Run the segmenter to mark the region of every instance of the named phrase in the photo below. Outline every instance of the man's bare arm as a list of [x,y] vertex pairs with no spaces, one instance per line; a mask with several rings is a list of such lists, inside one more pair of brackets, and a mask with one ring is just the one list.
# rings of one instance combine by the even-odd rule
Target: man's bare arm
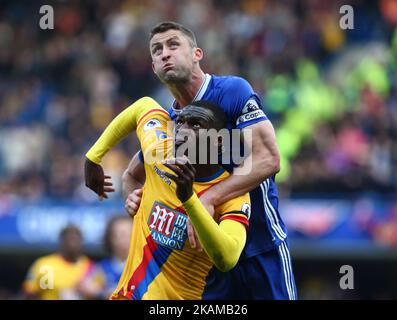
[[235,168],[234,172],[231,176],[212,187],[200,198],[206,203],[216,206],[236,197],[240,196],[250,191],[256,187],[266,179],[280,171],[280,158],[275,135],[274,129],[270,121],[262,121],[243,129],[242,131],[251,130],[252,135],[252,139],[245,138],[245,143],[252,147],[252,151],[250,154],[239,167]]
[[146,178],[145,173],[144,166],[139,157],[139,152],[134,155],[134,156],[131,160],[127,168],[124,172],[122,176],[122,193],[125,201],[130,193],[131,194],[134,190],[142,188]]
[[127,168],[124,172],[122,176],[122,191],[123,197],[125,201],[125,209],[132,218],[138,210],[140,204],[142,193],[142,188],[144,184],[146,176],[143,163],[139,160],[139,153],[136,153],[130,162]]

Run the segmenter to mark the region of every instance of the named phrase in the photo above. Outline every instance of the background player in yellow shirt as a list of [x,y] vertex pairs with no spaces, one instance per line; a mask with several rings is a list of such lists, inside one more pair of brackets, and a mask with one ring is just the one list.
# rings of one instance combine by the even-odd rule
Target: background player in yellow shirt
[[[134,219],[130,249],[125,269],[112,299],[200,299],[205,286],[206,276],[214,264],[223,271],[230,270],[236,263],[245,244],[250,204],[248,194],[231,200],[215,208],[214,219],[210,216],[198,198],[198,196],[230,175],[218,164],[202,164],[192,165],[184,158],[178,158],[174,165],[162,159],[172,157],[174,144],[171,131],[167,125],[170,120],[169,115],[151,98],[142,98],[125,110],[114,119],[88,153],[85,167],[86,185],[102,196],[106,195],[106,188],[110,188],[110,182],[105,183],[105,177],[99,163],[106,152],[130,132],[136,129],[144,156],[146,177],[141,205]],[[206,102],[198,101],[183,110],[178,119],[175,134],[175,147],[177,151],[188,136],[188,142],[194,143],[193,139],[199,140],[203,129],[213,128],[219,130],[225,127],[226,123],[225,115],[218,107]],[[186,223],[189,216],[204,247],[204,252],[199,252],[190,247],[187,240],[187,228]],[[220,144],[208,144],[208,152],[220,150]],[[163,158],[152,157],[163,154]],[[194,134],[183,135],[188,132]]]
[[60,248],[59,252],[46,256],[40,258],[33,263],[23,284],[23,290],[26,297],[31,299],[54,300],[77,300],[86,298],[79,289],[79,285],[87,279],[93,270],[94,263],[82,253],[82,236],[80,230],[76,227],[72,226],[68,226],[61,231],[59,236],[60,244]]

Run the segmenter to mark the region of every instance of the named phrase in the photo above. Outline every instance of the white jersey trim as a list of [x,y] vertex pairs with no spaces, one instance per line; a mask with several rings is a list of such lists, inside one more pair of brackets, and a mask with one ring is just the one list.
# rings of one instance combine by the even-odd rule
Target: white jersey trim
[[[208,88],[208,86],[212,77],[212,76],[206,73],[205,76],[204,80],[195,96],[192,101],[197,101],[202,99]],[[181,111],[184,108],[177,109],[174,107],[176,103],[176,100],[174,99],[172,104],[172,108],[176,115],[178,115]]]

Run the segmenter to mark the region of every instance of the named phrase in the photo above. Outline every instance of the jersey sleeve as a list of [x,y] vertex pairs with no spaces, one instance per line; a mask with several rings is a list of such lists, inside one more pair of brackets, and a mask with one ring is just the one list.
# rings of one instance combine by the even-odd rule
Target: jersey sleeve
[[163,140],[165,144],[167,140],[166,138],[171,136],[172,132],[172,123],[170,119],[169,115],[165,110],[156,108],[157,109],[152,109],[141,115],[138,121],[136,129],[136,133],[141,146],[140,154],[139,159],[143,162],[147,161],[148,153],[152,151],[152,146],[156,145],[158,141]]
[[228,271],[235,266],[245,245],[247,236],[245,226],[240,223],[236,223],[236,220],[233,219],[221,221],[219,225],[209,214],[195,193],[193,194],[183,205],[197,233],[199,239],[209,257],[218,269],[222,271]]
[[245,79],[238,77],[230,77],[225,84],[221,104],[229,106],[228,107],[227,111],[232,120],[234,126],[240,129],[268,119],[264,112],[260,99],[256,93],[253,90],[251,86]]
[[160,126],[159,119],[163,120],[166,122],[169,118],[168,114],[156,101],[149,97],[145,97],[140,99],[128,107],[123,111],[109,124],[100,137],[87,153],[86,157],[93,162],[99,164],[106,153],[121,140],[134,130],[136,130],[141,143],[145,140],[146,136],[145,132]]
[[247,193],[241,196],[230,200],[216,207],[215,210],[216,215],[215,218],[220,222],[227,220],[233,220],[241,223],[245,226],[248,232],[249,224],[249,220],[251,212],[250,195]]

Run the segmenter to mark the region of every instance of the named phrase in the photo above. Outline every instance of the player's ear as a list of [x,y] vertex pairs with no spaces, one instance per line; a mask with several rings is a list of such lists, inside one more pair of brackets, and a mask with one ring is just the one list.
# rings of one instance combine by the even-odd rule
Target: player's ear
[[155,68],[154,61],[152,61],[152,65],[151,63],[152,67],[152,69],[155,75],[156,74],[157,75]]
[[193,49],[194,55],[194,62],[198,62],[202,60],[204,55],[203,50],[200,48],[197,47]]

